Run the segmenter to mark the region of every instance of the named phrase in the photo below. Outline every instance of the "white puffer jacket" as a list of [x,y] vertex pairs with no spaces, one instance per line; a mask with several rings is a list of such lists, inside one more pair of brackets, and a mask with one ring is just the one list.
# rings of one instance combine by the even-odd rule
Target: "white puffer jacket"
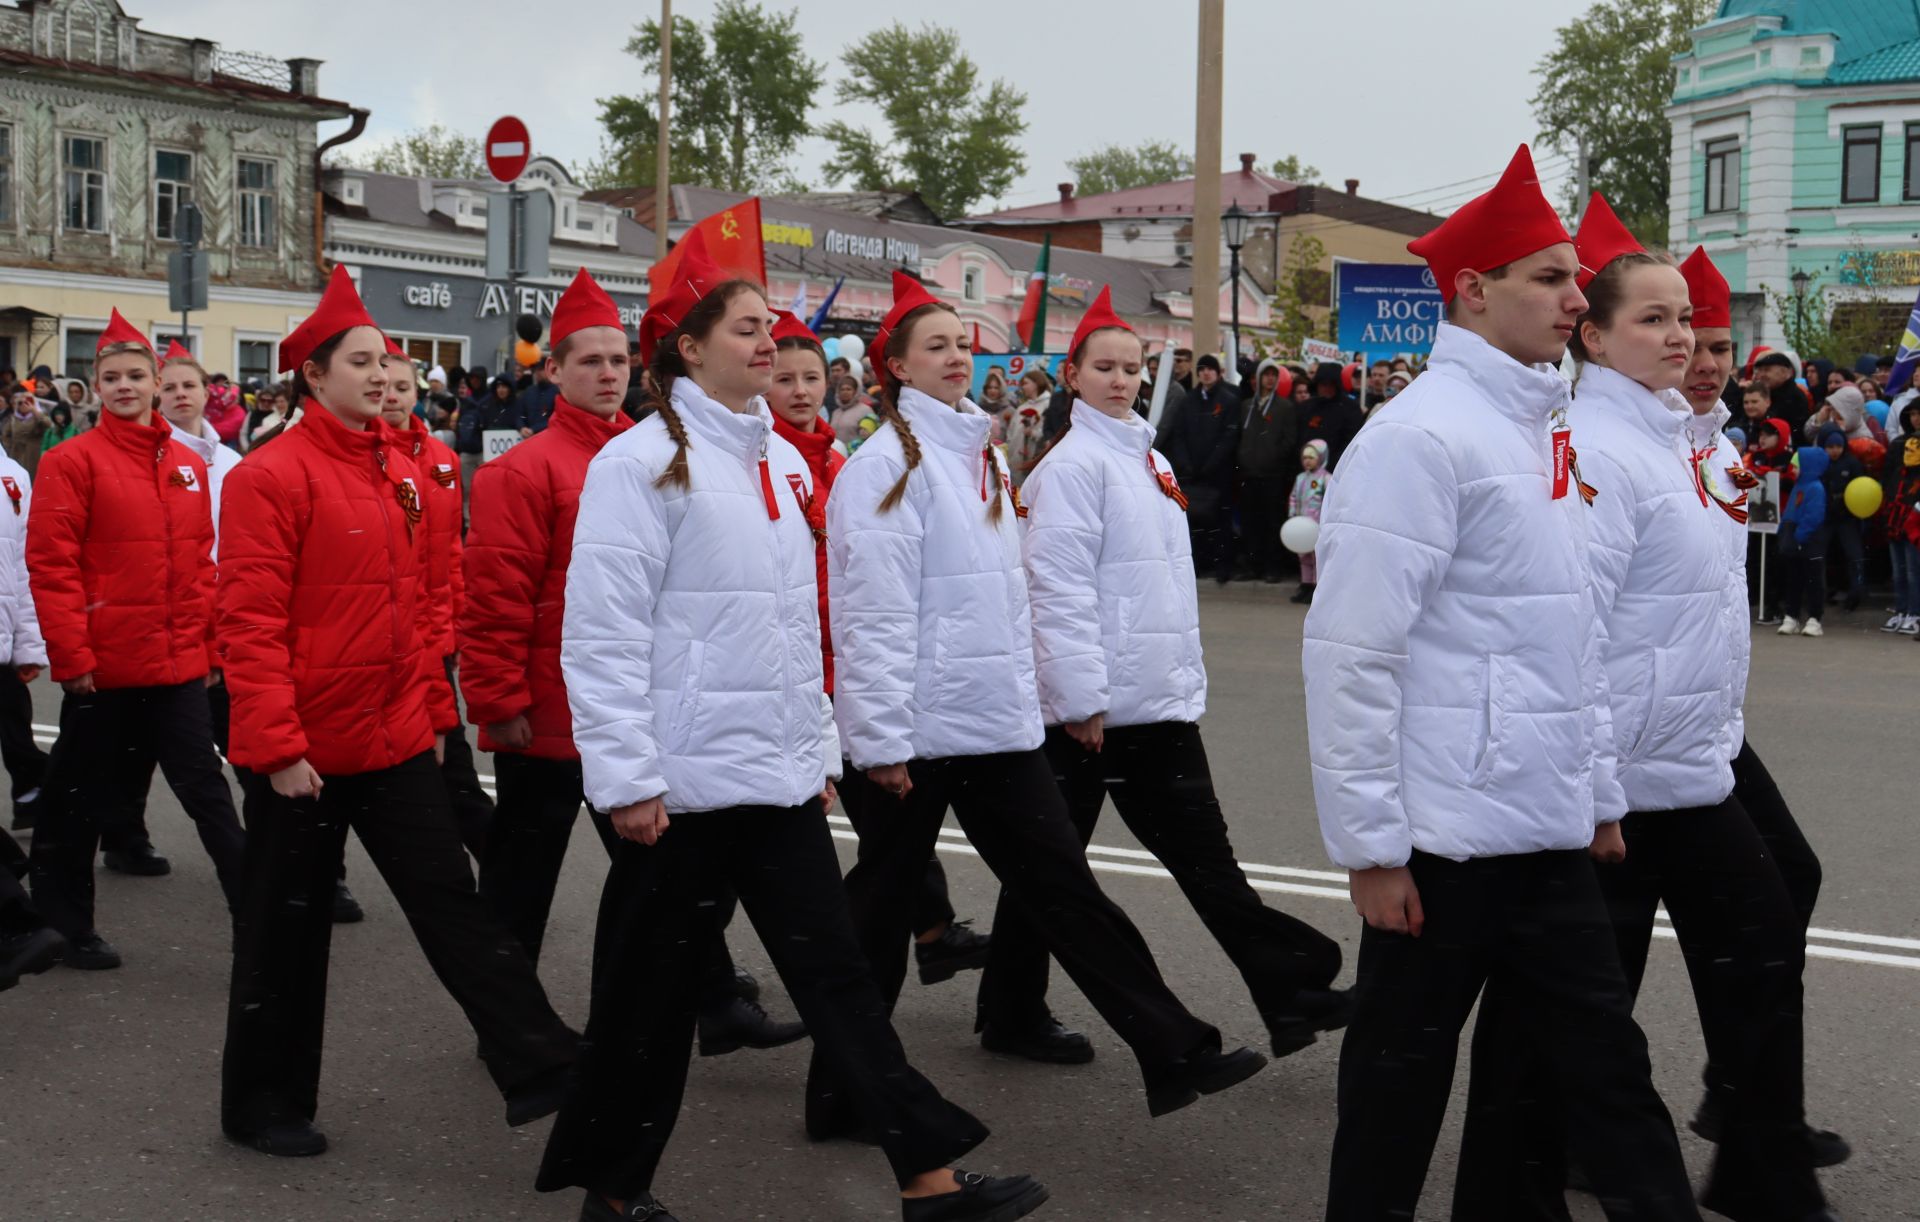
[[1206,677],[1202,659],[1195,580],[1185,511],[1162,489],[1161,478],[1172,479],[1170,464],[1152,448],[1153,429],[1135,412],[1113,418],[1076,399],[1071,408],[1071,428],[1030,475],[1021,492],[1029,507],[1024,560],[1033,608],[1035,658],[1043,717],[1047,724],[1079,722],[1102,713],[1107,727],[1198,721],[1205,709]]
[[1585,552],[1588,509],[1575,489],[1554,500],[1551,429],[1568,398],[1567,382],[1551,366],[1523,366],[1466,329],[1442,323],[1427,371],[1373,416],[1345,454],[1324,508],[1317,552],[1320,580],[1305,626],[1303,657],[1314,790],[1324,838],[1331,860],[1348,869],[1404,865],[1414,849],[1455,860],[1588,846],[1596,823],[1619,819],[1626,808],[1612,774],[1612,735]]
[[26,529],[32,498],[31,480],[24,467],[12,459],[0,454],[0,644],[9,649],[8,662],[12,665],[47,665],[48,657],[30,588],[25,553]]
[[218,558],[218,536],[220,524],[220,498],[224,475],[242,462],[242,455],[220,442],[213,429],[203,419],[201,423],[205,436],[190,434],[177,425],[169,424],[173,437],[202,459],[208,471],[210,506],[215,530],[214,557]]
[[1725,707],[1726,724],[1725,747],[1727,759],[1736,756],[1744,740],[1744,703],[1750,668],[1752,636],[1750,606],[1747,601],[1746,560],[1749,535],[1747,526],[1729,511],[1745,511],[1748,493],[1734,481],[1731,472],[1745,470],[1743,458],[1723,429],[1731,414],[1723,404],[1710,413],[1690,415],[1686,422],[1688,442],[1703,487],[1714,503],[1714,518],[1721,529],[1727,564],[1726,585],[1721,621],[1731,653]]
[[1021,555],[1022,522],[1008,502],[996,523],[989,519],[990,498],[1008,494],[989,480],[985,451],[991,420],[967,399],[955,410],[912,388],[902,388],[898,406],[922,452],[900,504],[883,513],[878,506],[906,468],[901,438],[891,424],[884,424],[849,458],[834,483],[828,505],[829,614],[836,668],[835,712],[849,759],[861,770],[919,759],[1031,750],[1044,738],[1036,686],[1031,617]]
[[1724,750],[1732,664],[1724,620],[1728,581],[1723,512],[1710,506],[1694,475],[1685,427],[1692,410],[1678,391],[1654,393],[1611,369],[1588,364],[1580,374],[1570,419],[1583,473],[1601,491],[1593,506],[1590,558],[1616,732],[1618,775],[1630,811],[1656,811],[1716,805],[1732,792],[1731,752]]
[[[803,508],[812,491],[805,459],[772,431],[770,412],[758,398],[749,413],[733,413],[685,378],[675,380],[670,397],[689,438],[690,489],[654,486],[676,449],[657,414],[608,443],[590,464],[580,501],[567,582],[561,658],[588,802],[607,811],[663,795],[670,813],[759,805],[790,808],[818,795],[840,766],[819,649],[815,541]],[[778,519],[771,519],[760,467],[764,457]]]

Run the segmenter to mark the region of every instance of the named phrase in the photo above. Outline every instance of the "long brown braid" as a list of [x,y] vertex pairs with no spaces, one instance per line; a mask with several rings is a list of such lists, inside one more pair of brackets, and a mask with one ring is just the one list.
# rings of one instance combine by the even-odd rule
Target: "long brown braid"
[[[957,311],[945,303],[930,303],[910,311],[890,333],[880,359],[881,388],[875,411],[884,422],[891,424],[899,437],[905,462],[905,470],[880,503],[879,511],[885,513],[896,507],[905,496],[912,471],[921,464],[922,452],[918,441],[898,407],[899,383],[886,363],[891,358],[905,358],[915,325],[931,311],[943,310],[957,317]],[[983,458],[989,465],[995,483],[988,512],[988,520],[997,524],[1002,515],[1003,475],[996,455],[990,441],[984,448]]]
[[684,424],[671,402],[672,383],[678,378],[689,376],[688,368],[679,351],[679,342],[682,337],[704,340],[725,315],[733,298],[743,291],[752,291],[765,298],[765,289],[753,280],[733,279],[718,285],[689,310],[679,325],[657,343],[649,367],[654,393],[648,405],[661,419],[676,448],[672,459],[653,484],[657,488],[677,487],[684,490],[690,488],[688,457],[689,440]]

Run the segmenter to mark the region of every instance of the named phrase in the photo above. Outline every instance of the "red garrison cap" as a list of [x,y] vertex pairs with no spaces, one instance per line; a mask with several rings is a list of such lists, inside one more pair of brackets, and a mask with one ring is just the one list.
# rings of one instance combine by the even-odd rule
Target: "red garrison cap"
[[398,343],[390,336],[383,336],[385,342],[387,355],[405,359],[407,355]]
[[776,343],[788,339],[796,339],[808,341],[817,345],[821,343],[820,338],[803,322],[794,314],[786,310],[774,309],[775,322],[772,328],[771,334]]
[[554,307],[550,328],[550,350],[574,332],[589,327],[610,327],[621,330],[624,337],[624,325],[614,302],[582,266]]
[[1069,354],[1077,354],[1084,341],[1096,330],[1117,327],[1133,333],[1133,328],[1112,310],[1110,299],[1110,286],[1103,286],[1091,306],[1087,309],[1072,338],[1068,350]]
[[680,244],[683,253],[676,266],[671,284],[654,286],[650,301],[639,328],[638,340],[642,365],[651,363],[657,342],[679,327],[686,314],[710,292],[728,279],[728,274],[712,261],[701,232],[698,228],[689,231]]
[[1600,192],[1594,191],[1574,242],[1580,265],[1576,278],[1576,285],[1584,291],[1598,274],[1615,259],[1623,255],[1644,251],[1644,247],[1625,227]]
[[146,336],[126,321],[116,308],[111,311],[109,325],[102,333],[96,345],[96,355],[110,345],[125,343],[138,343],[152,352],[152,345]]
[[1713,263],[1702,246],[1695,249],[1678,268],[1687,283],[1694,312],[1692,322],[1693,328],[1731,328],[1730,284]]
[[1463,205],[1436,229],[1407,244],[1408,251],[1428,261],[1444,300],[1452,301],[1456,275],[1463,270],[1490,271],[1554,245],[1572,241],[1555,211],[1541,191],[1529,148],[1522,144],[1493,189]]
[[885,352],[891,333],[910,312],[923,306],[940,304],[917,279],[896,269],[892,274],[894,304],[882,321],[874,339],[867,349],[873,366],[883,383],[893,378],[887,366]]
[[163,363],[177,359],[194,360],[193,354],[178,342],[177,338],[169,341],[169,345],[161,359]]
[[367,311],[344,265],[336,264],[317,308],[281,342],[278,366],[279,372],[290,372],[298,369],[318,346],[350,329],[361,326],[378,327]]

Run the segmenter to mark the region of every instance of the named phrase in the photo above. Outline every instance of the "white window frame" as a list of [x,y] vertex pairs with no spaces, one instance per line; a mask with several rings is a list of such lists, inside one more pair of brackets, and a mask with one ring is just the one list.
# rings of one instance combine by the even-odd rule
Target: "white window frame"
[[[60,230],[67,232],[105,234],[111,230],[111,198],[109,170],[111,152],[108,137],[100,134],[62,131],[58,136],[60,143]],[[77,226],[70,223],[72,198],[71,191],[71,176],[77,174],[98,181],[89,185],[98,190],[98,226]],[[69,168],[68,154],[70,141],[88,141],[100,147],[100,164],[98,169],[73,170]]]
[[[196,161],[195,154],[190,150],[157,145],[153,147],[151,210],[151,229],[153,237],[158,240],[178,241],[177,227],[180,210],[187,203],[194,202]],[[162,153],[185,157],[187,161],[186,177],[182,179],[162,179],[159,173],[158,158]],[[161,232],[161,199],[170,194],[173,206],[170,232]],[[168,192],[162,188],[174,188]]]
[[[1743,150],[1740,139],[1736,136],[1722,136],[1708,139],[1702,146],[1703,165],[1705,170],[1702,209],[1704,215],[1720,215],[1739,211],[1741,206],[1740,166]],[[1714,177],[1717,162],[1723,167],[1719,186],[1717,207]]]
[[977,263],[964,264],[962,270],[962,290],[963,300],[970,303],[985,303],[985,268]]
[[164,319],[155,322],[147,335],[156,352],[164,352],[170,340],[180,338],[198,361],[207,364],[203,327],[198,324],[190,324],[183,333],[177,318],[169,320]]
[[[280,161],[274,157],[236,156],[235,166],[236,211],[235,234],[236,244],[242,248],[272,251],[279,248],[281,221],[279,203]],[[245,185],[244,172],[249,163],[271,167],[271,182],[265,190]],[[257,201],[264,201],[269,214],[270,232],[260,234],[260,209]]]
[[269,361],[263,382],[270,383],[279,380],[280,376],[277,372],[281,335],[262,331],[235,330],[233,337],[231,355],[230,376],[236,384],[243,382],[247,375],[242,372],[241,347],[243,343],[266,343],[269,348]]
[[[69,337],[74,331],[97,336],[105,331],[110,321],[106,318],[92,318],[77,316],[66,316],[61,319],[58,336],[57,367],[60,377],[77,376],[66,374]],[[92,378],[90,374],[84,379],[91,384]]]
[[437,346],[450,343],[459,345],[460,357],[455,363],[463,368],[467,366],[472,348],[471,338],[461,334],[427,332],[408,330],[397,330],[390,333],[392,337],[404,350],[409,340],[420,340],[430,342]]
[[0,226],[13,227],[16,219],[15,206],[13,202],[15,193],[15,177],[14,170],[17,164],[17,129],[13,123],[0,123],[0,135],[4,135],[4,151],[0,151]]

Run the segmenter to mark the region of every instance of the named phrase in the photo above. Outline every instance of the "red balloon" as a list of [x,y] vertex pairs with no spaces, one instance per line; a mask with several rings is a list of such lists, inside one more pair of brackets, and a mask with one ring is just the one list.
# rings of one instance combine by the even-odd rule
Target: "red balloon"
[[1341,376],[1343,388],[1347,393],[1351,393],[1355,390],[1361,370],[1361,366],[1357,361],[1346,365],[1342,370]]

